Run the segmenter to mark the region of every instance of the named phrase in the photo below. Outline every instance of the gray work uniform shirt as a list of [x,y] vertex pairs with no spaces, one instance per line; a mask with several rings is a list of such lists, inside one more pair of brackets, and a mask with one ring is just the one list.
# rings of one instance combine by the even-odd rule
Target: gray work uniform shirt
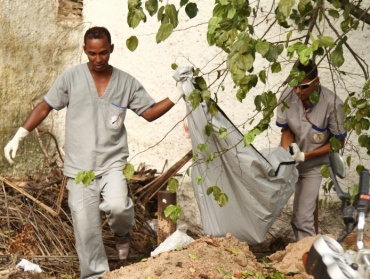
[[[295,141],[302,152],[310,151],[318,148],[328,143],[331,136],[334,136],[340,139],[344,139],[347,134],[343,127],[343,122],[345,118],[343,111],[343,103],[341,99],[331,91],[323,86],[319,86],[319,92],[320,96],[319,101],[316,105],[312,104],[310,108],[305,111],[302,102],[292,88],[288,87],[282,94],[281,99],[285,101],[289,108],[282,111],[283,104],[280,104],[277,109],[277,114],[276,125],[279,127],[289,127],[295,135]],[[312,171],[313,167],[318,174],[322,165],[329,162],[328,155],[324,155],[307,160],[299,164],[297,167],[300,173]]]
[[75,177],[79,171],[94,171],[96,176],[100,176],[112,170],[122,170],[126,163],[129,153],[126,131],[124,121],[127,109],[131,109],[139,116],[146,110],[156,103],[137,80],[129,74],[114,67],[110,81],[103,95],[99,97],[93,78],[86,63],[66,69],[56,80],[44,98],[47,103],[54,109],[59,110],[67,106],[66,120],[64,174],[69,177]]

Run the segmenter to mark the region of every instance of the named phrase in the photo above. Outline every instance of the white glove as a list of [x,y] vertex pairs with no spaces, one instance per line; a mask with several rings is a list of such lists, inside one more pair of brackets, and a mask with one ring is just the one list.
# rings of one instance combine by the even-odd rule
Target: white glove
[[296,162],[297,163],[304,162],[305,160],[305,156],[304,152],[301,152],[300,149],[296,143],[293,143],[289,146],[291,146],[293,150],[293,154],[292,157]]
[[182,83],[180,80],[177,85],[177,90],[178,88],[179,92],[173,95],[167,97],[171,100],[169,101],[173,102],[175,104],[177,103],[184,94],[184,92],[182,87]]
[[[11,159],[14,158],[16,156],[17,148],[18,150],[19,143],[23,138],[29,134],[29,131],[28,131],[22,127],[20,127],[10,142],[6,145],[4,149],[5,157],[9,162],[9,163],[13,164],[15,162]],[[11,157],[10,155],[11,152]]]

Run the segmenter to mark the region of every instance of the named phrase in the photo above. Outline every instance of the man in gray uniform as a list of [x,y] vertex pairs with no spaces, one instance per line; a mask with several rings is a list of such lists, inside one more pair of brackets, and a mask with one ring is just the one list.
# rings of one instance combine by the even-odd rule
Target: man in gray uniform
[[[320,81],[318,75],[317,67],[310,61],[308,65],[299,64],[297,67],[299,71],[303,71],[306,75],[301,84],[294,88],[288,88],[282,93],[281,100],[285,101],[288,107],[282,110],[283,104],[280,104],[277,109],[277,116],[276,125],[282,128],[281,142],[281,146],[287,149],[291,146],[293,150],[293,159],[298,163],[299,177],[295,187],[295,191],[291,224],[297,241],[308,236],[312,236],[316,234],[314,226],[314,213],[321,183],[322,177],[320,170],[322,165],[328,163],[328,156],[330,149],[330,137],[334,136],[341,140],[342,147],[347,134],[343,127],[343,122],[345,117],[342,109],[343,103],[338,96],[326,88],[320,85]],[[312,104],[309,97],[314,91],[318,92],[320,97],[317,104]]]
[[[101,217],[101,210],[106,214],[110,228],[115,235],[117,251],[120,259],[124,260],[128,256],[130,245],[130,238],[129,233],[134,223],[134,208],[132,200],[128,196],[127,182],[122,172],[129,155],[126,131],[124,121],[127,109],[131,110],[148,121],[153,121],[169,111],[180,98],[182,94],[178,93],[157,103],[150,96],[139,82],[133,77],[127,73],[109,65],[109,58],[114,49],[109,31],[102,27],[94,27],[86,31],[84,38],[84,50],[89,62],[66,69],[56,80],[42,101],[35,107],[12,139],[4,149],[6,159],[12,163],[21,140],[44,120],[52,109],[58,110],[67,107],[66,122],[64,173],[69,179],[67,184],[68,194],[68,202],[72,215],[76,244],[76,249],[79,257],[81,272],[81,278],[95,278],[102,277],[109,269],[108,263],[102,240]],[[75,178],[79,171],[94,171],[96,178],[87,186],[75,183]]]

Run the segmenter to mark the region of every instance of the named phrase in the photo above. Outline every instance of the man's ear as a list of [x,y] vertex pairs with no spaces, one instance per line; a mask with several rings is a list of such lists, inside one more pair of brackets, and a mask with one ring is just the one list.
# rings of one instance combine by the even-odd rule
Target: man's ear
[[87,46],[83,45],[83,49],[85,54],[86,54],[86,47]]
[[110,46],[111,50],[110,53],[112,53],[114,49],[114,44],[111,44],[111,48]]
[[317,77],[315,83],[317,85],[321,84],[320,83],[320,79],[321,78]]

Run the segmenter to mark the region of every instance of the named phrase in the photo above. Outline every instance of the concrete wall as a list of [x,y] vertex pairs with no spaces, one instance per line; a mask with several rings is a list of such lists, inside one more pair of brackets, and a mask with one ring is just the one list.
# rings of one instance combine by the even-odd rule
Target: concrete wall
[[[37,1],[14,1],[0,0],[0,29],[2,40],[0,47],[0,57],[1,61],[0,74],[0,92],[2,101],[0,105],[0,131],[1,135],[0,146],[4,147],[21,125],[33,106],[39,102],[61,70],[80,61],[82,47],[81,34],[83,27],[81,23],[81,18],[78,14],[78,3],[74,3],[68,0],[62,1],[62,9],[58,9],[58,1],[43,0]],[[20,146],[16,163],[11,167],[2,155],[0,159],[0,170],[3,175],[23,178],[27,175],[38,175],[43,168],[44,160],[35,133],[31,133]],[[64,133],[63,120],[58,116],[64,114],[53,112],[44,125],[40,126],[40,130],[49,130],[59,138],[63,138]],[[53,160],[55,150],[52,143],[48,149]],[[46,145],[50,137],[46,135],[42,137]]]

